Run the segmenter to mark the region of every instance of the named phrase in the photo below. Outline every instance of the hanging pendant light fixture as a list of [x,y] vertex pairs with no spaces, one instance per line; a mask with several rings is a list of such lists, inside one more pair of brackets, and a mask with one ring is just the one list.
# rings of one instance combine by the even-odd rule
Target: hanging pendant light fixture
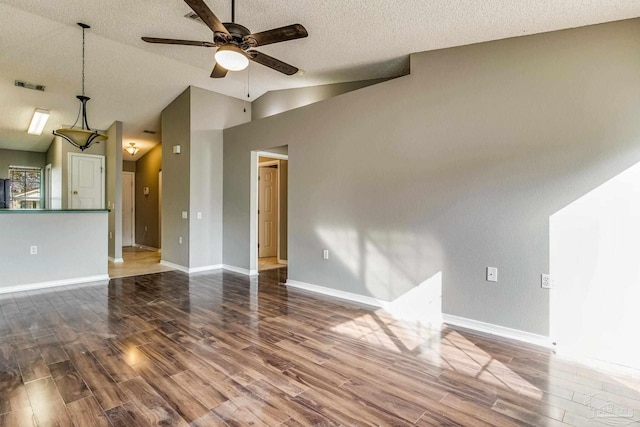
[[[74,146],[83,151],[91,146],[93,142],[97,143],[107,139],[106,135],[90,128],[87,119],[86,105],[90,98],[85,95],[85,30],[91,27],[83,23],[76,24],[82,28],[82,95],[75,96],[80,102],[80,110],[75,122],[70,128],[60,128],[53,131],[53,135],[62,137]],[[78,120],[81,120],[81,127],[76,127]]]
[[135,156],[135,154],[140,150],[134,145],[137,143],[133,142],[130,142],[129,144],[130,146],[126,148],[125,147],[125,151],[129,153],[131,156]]

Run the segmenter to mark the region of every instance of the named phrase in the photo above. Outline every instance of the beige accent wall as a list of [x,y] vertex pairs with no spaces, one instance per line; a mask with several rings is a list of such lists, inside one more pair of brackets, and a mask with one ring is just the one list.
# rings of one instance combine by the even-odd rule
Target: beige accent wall
[[[136,204],[135,215],[136,230],[135,243],[155,248],[161,248],[159,224],[159,173],[162,168],[162,147],[159,143],[150,151],[142,157],[136,162],[135,189],[135,200]],[[149,195],[144,195],[144,187],[149,187]]]
[[123,172],[136,172],[136,161],[127,161],[125,160],[124,159],[122,168]]

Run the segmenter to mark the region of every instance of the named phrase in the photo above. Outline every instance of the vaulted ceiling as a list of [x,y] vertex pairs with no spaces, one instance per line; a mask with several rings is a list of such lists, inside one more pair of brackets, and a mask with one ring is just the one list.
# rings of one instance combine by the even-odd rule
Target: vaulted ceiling
[[[295,0],[288,1],[236,0],[236,22],[256,32],[295,23],[303,24],[310,34],[307,38],[261,47],[261,51],[303,69],[306,73],[289,77],[257,64],[251,64],[248,71],[230,72],[225,79],[211,79],[209,75],[214,64],[212,48],[147,44],[139,39],[145,36],[212,41],[211,31],[202,23],[184,17],[192,11],[183,0],[55,0],[0,0],[0,148],[45,152],[52,140],[51,131],[62,124],[72,125],[79,111],[75,96],[81,92],[81,57],[82,33],[76,22],[91,24],[86,37],[86,94],[92,98],[88,106],[89,126],[103,130],[116,120],[124,122],[124,144],[135,141],[144,149],[138,157],[159,141],[160,111],[190,84],[237,98],[253,100],[267,91],[400,75],[407,69],[409,53],[443,48],[636,17],[640,16],[640,3],[636,0],[356,0]],[[51,110],[49,122],[41,136],[27,135],[26,130],[36,107]],[[231,21],[231,0],[204,0],[223,22]],[[15,79],[47,86],[44,92],[15,87]],[[156,135],[146,134],[144,130],[159,131]]]

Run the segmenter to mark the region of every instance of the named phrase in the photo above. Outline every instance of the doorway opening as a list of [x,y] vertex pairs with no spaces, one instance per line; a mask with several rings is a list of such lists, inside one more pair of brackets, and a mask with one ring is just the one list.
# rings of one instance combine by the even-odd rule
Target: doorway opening
[[254,274],[260,271],[286,267],[288,263],[288,227],[287,223],[288,187],[288,157],[286,147],[281,147],[277,149],[257,152],[251,157],[255,174],[253,181],[255,191],[252,191],[255,209],[251,209],[253,229],[252,234],[251,269]]

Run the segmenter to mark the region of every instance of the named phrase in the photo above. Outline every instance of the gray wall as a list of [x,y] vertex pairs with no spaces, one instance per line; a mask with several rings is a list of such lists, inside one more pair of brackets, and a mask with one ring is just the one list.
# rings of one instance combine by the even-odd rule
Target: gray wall
[[[188,88],[162,111],[161,117],[162,139],[162,160],[163,164],[162,183],[163,190],[162,201],[162,229],[161,234],[162,260],[175,264],[187,267],[189,260],[189,220],[181,218],[181,211],[189,211],[190,159],[190,88]],[[171,148],[176,145],[181,145],[181,154],[173,154]],[[178,242],[182,236],[182,245]]]
[[[640,53],[640,20],[633,20],[411,55],[411,75],[355,91],[315,104],[230,129],[224,132],[224,264],[249,267],[250,150],[289,144],[289,275],[290,279],[392,301],[433,277],[442,277],[442,308],[445,313],[544,335],[549,334],[549,293],[540,288],[540,274],[549,271],[549,216],[640,160]],[[499,283],[485,282],[485,267],[499,267]],[[331,250],[330,260],[322,260],[322,248]]]
[[374,79],[369,80],[341,83],[289,89],[267,92],[252,103],[252,119],[256,120],[321,101],[345,93],[385,81],[390,79]]
[[[135,179],[136,187],[135,191],[136,203],[135,213],[136,232],[135,243],[155,248],[161,248],[160,238],[159,221],[159,173],[162,168],[162,147],[159,143],[150,151],[142,157],[136,163],[136,172]],[[149,187],[149,192],[148,196],[143,194],[144,187]]]
[[288,160],[280,160],[280,178],[279,185],[280,189],[279,210],[279,226],[280,248],[280,260],[288,260],[287,250],[288,232]]
[[[9,231],[3,235],[3,243],[0,247],[0,259],[11,261],[3,263],[2,279],[0,283],[0,293],[3,287],[26,285],[107,275],[107,216],[106,212],[92,213],[45,213],[33,212],[7,213],[0,213],[0,229]],[[37,255],[30,255],[30,246],[37,246]]]
[[110,210],[109,215],[109,241],[108,256],[115,260],[122,260],[122,166],[123,162],[122,157],[123,122],[116,121],[111,125],[107,131],[108,140],[99,144],[105,148],[106,152],[106,159],[105,163],[106,167],[106,198],[107,206]]
[[25,166],[42,168],[44,175],[44,168],[46,164],[46,153],[38,152],[31,152],[15,150],[0,149],[0,179],[5,179],[9,178],[8,171],[10,166]]
[[[223,176],[222,169],[223,138],[222,130],[199,130],[194,127],[192,128],[191,147],[192,157],[191,162],[190,213],[190,234],[195,237],[190,240],[190,268],[222,264],[222,188]],[[198,114],[194,112],[191,124],[195,124]],[[196,218],[198,213],[202,215],[201,219]],[[199,123],[206,124],[205,120]]]
[[[162,158],[163,166],[162,235],[163,260],[188,268],[199,268],[220,265],[222,261],[222,154],[223,146],[221,129],[251,121],[251,105],[247,102],[195,87],[189,87],[162,112]],[[172,154],[172,146],[181,144],[182,154]],[[182,210],[188,212],[188,219],[181,219]],[[199,211],[203,219],[196,218]],[[179,244],[180,235],[183,243]]]
[[[55,137],[46,154],[46,164],[52,163],[52,207],[59,209],[66,209],[68,205],[69,178],[68,173],[68,153],[83,153],[80,149],[76,148],[66,141],[59,137]],[[95,143],[83,152],[86,154],[106,156],[107,152],[107,142],[104,141],[99,143]]]
[[51,205],[47,208],[54,209],[62,209],[62,174],[63,164],[61,156],[62,154],[62,149],[61,147],[62,141],[60,137],[54,137],[54,138],[46,153],[46,164],[51,164],[51,184],[50,188],[51,192]]

